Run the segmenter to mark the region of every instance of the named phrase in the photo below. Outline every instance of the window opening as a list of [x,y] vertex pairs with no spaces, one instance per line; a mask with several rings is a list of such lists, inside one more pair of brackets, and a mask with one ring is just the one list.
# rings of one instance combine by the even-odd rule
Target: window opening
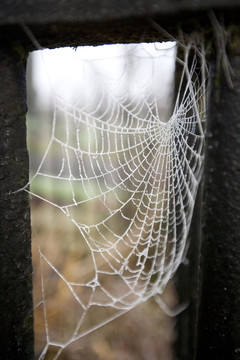
[[[141,303],[150,318],[146,323],[156,322],[156,302],[145,309],[145,301],[163,294],[164,289],[168,285],[169,303],[176,304],[176,294],[170,281],[185,255],[187,237],[202,167],[203,153],[207,70],[203,53],[198,50],[193,54],[193,45],[184,45],[184,59],[176,59],[181,68],[181,74],[177,90],[174,85],[174,73],[176,57],[176,44],[136,44],[37,51],[32,54],[29,60],[29,74],[39,62],[28,86],[29,111],[28,116],[28,145],[30,153],[30,189],[26,186],[32,197],[32,216],[36,355],[38,359],[59,358],[64,353],[67,359],[74,358],[73,351],[83,352],[80,339],[84,341],[87,334],[134,308]],[[113,350],[107,341],[101,339],[92,343],[90,352],[97,358],[114,358]],[[166,320],[164,333],[172,327],[172,322]],[[167,351],[154,344],[153,351]],[[141,343],[141,352],[145,351],[148,345]],[[171,343],[173,334],[167,339],[165,343]],[[122,347],[122,358],[128,358]]]

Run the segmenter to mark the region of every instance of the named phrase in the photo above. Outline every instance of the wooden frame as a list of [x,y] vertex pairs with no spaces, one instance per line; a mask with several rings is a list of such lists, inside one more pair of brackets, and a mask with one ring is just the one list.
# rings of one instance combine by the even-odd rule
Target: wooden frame
[[[1,204],[0,281],[1,285],[0,298],[1,313],[0,324],[1,347],[0,352],[2,359],[33,359],[33,329],[31,283],[32,266],[31,261],[30,214],[28,197],[25,192],[15,192],[28,182],[28,157],[26,147],[26,136],[25,115],[26,111],[25,64],[28,52],[36,48],[33,39],[24,29],[26,24],[42,47],[74,46],[88,44],[95,45],[105,43],[132,42],[166,40],[166,35],[153,25],[153,20],[177,38],[180,29],[189,34],[195,31],[205,32],[206,42],[212,45],[212,49],[209,107],[208,114],[206,158],[203,195],[199,195],[199,201],[203,202],[203,221],[201,213],[195,216],[196,233],[201,241],[200,272],[195,249],[192,252],[199,275],[193,273],[188,275],[191,284],[196,283],[199,276],[198,298],[194,289],[194,306],[180,316],[179,328],[183,329],[178,340],[178,351],[181,360],[204,359],[209,356],[213,359],[240,359],[240,244],[239,240],[240,228],[240,183],[239,179],[240,139],[240,88],[239,23],[240,1],[214,0],[176,2],[164,0],[132,1],[130,5],[127,1],[63,1],[59,4],[55,1],[28,1],[28,7],[24,0],[17,2],[4,0],[1,5],[0,16],[1,33],[0,70],[1,91],[0,96],[0,109],[1,151],[0,158]],[[229,88],[223,72],[219,73],[215,65],[215,58],[218,48],[214,48],[214,32],[208,14],[210,7],[214,10],[220,20],[224,19],[225,30],[232,29],[232,37],[228,43],[229,59],[236,75],[233,79],[234,89]],[[192,286],[187,285],[188,291],[193,291]],[[190,324],[189,319],[193,316],[195,320]],[[197,241],[196,248],[200,248]]]

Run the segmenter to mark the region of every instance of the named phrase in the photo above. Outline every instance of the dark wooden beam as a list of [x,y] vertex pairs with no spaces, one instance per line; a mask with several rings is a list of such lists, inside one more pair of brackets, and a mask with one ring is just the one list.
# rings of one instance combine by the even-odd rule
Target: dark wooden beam
[[[167,15],[157,12],[151,14],[135,15],[119,17],[115,19],[112,17],[103,17],[101,21],[94,18],[90,21],[80,18],[79,21],[63,21],[49,22],[50,17],[43,18],[41,22],[37,22],[34,17],[25,22],[15,22],[11,25],[5,23],[0,28],[0,43],[1,47],[8,46],[9,42],[15,42],[21,52],[27,56],[28,52],[37,49],[34,39],[36,39],[40,46],[44,48],[53,48],[67,46],[77,47],[82,45],[97,45],[117,43],[132,43],[162,41],[170,40],[166,34],[170,34],[178,40],[180,32],[190,35],[191,34],[200,32],[204,33],[207,40],[211,41],[212,37],[212,25],[208,13],[209,9],[194,11],[186,10],[175,13],[171,13]],[[235,25],[238,26],[240,15],[240,6],[233,8],[215,8],[216,17],[224,17],[224,23],[226,27]],[[26,30],[26,26],[32,34],[30,37]],[[160,27],[167,31],[164,34],[161,30]]]
[[10,49],[0,49],[0,77],[1,81],[0,102],[0,200],[0,306],[0,336],[1,340],[0,353],[0,358],[8,360],[28,360],[33,359],[33,320],[32,297],[32,271],[30,217],[29,201],[27,193],[23,191],[18,192],[28,181],[29,166],[28,161],[28,153],[26,145],[26,130],[25,117],[27,109],[26,104],[25,77],[25,66],[20,60],[17,53],[13,51],[10,45]]
[[21,22],[42,24],[62,22],[81,23],[94,22],[98,21],[102,22],[106,22],[138,17],[148,17],[176,15],[177,17],[180,12],[189,11],[195,13],[202,10],[222,8],[227,9],[240,6],[239,0],[183,0],[179,1],[173,0],[86,0],[27,0],[1,0],[0,24],[17,24]]
[[219,74],[216,71],[216,66],[213,62],[211,68],[209,106],[207,126],[207,140],[205,170],[204,181],[205,185],[203,230],[201,256],[200,287],[200,300],[198,330],[197,360],[203,360],[209,358],[213,360],[240,360],[240,354],[240,114],[240,53],[238,49],[234,54],[230,54],[229,59],[234,73],[232,77],[234,89],[229,88],[223,73]]

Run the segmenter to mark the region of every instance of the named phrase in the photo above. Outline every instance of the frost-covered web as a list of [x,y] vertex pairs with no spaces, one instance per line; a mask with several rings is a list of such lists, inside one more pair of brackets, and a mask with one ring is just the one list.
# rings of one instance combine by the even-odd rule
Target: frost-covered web
[[[164,82],[164,78],[156,78],[160,57],[170,55],[153,44],[151,48],[144,44],[122,47],[121,54],[111,57],[111,70],[103,57],[97,59],[76,57],[83,86],[81,90],[68,100],[59,95],[57,90],[52,90],[53,102],[53,112],[50,135],[43,154],[31,175],[29,192],[37,199],[42,200],[67,217],[77,230],[77,247],[75,263],[80,265],[67,271],[39,242],[38,247],[40,257],[39,270],[41,281],[41,297],[35,308],[42,312],[45,335],[44,346],[39,358],[44,359],[51,347],[57,347],[56,358],[70,344],[148,299],[162,293],[185,256],[187,238],[203,163],[204,130],[206,101],[206,81],[207,71],[204,53],[191,45],[182,46],[183,58],[175,60],[181,72],[171,115],[163,108],[161,99],[158,95],[158,81]],[[62,311],[68,313],[70,332],[66,332],[60,327],[52,329],[49,324],[58,304],[51,304],[50,293],[58,290],[49,286],[51,278],[56,278],[65,290],[66,306]],[[69,311],[68,302],[71,297],[79,311],[72,316]],[[43,128],[44,122],[37,125]]]

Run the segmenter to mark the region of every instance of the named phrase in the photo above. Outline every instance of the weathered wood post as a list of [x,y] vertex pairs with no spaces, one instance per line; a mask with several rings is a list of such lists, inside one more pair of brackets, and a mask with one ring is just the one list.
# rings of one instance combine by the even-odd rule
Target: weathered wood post
[[26,146],[26,130],[25,117],[27,109],[26,104],[25,77],[25,65],[18,53],[14,48],[16,44],[9,42],[1,43],[0,58],[0,81],[1,85],[0,98],[0,167],[0,214],[0,289],[0,358],[8,360],[27,360],[33,358],[33,321],[32,298],[32,273],[31,250],[30,217],[29,200],[26,192],[15,192],[28,182],[29,167],[28,162],[28,154]]
[[[215,64],[212,64],[210,72],[210,88],[207,130],[207,139],[205,173],[205,183],[203,233],[202,237],[200,297],[198,332],[198,342],[196,359],[201,360],[208,358],[215,360],[240,360],[240,354],[240,54],[239,49],[229,53],[229,60],[234,73],[232,77],[234,88],[230,88],[223,73],[217,74]],[[239,37],[236,42],[239,46]]]

